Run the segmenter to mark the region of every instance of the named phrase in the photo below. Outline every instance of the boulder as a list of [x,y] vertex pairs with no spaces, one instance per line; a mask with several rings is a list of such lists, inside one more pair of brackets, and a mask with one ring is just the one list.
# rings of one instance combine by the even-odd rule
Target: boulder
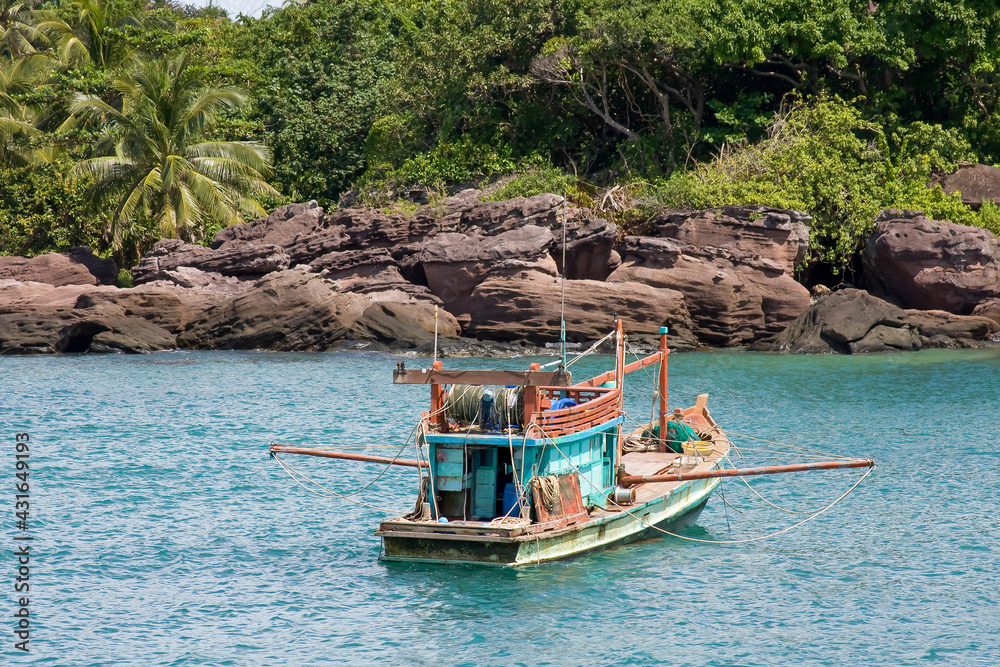
[[0,315],[0,354],[7,355],[70,353],[106,353],[111,352],[142,353],[175,348],[174,336],[158,326],[139,318],[126,317],[120,309],[113,306],[89,310],[43,307],[35,308],[31,313],[12,313]]
[[250,287],[251,283],[232,276],[225,276],[219,273],[203,271],[192,267],[181,266],[175,269],[159,271],[148,276],[149,280],[143,284],[150,284],[159,283],[175,285],[180,288],[199,289],[211,292],[232,294],[244,292]]
[[932,184],[940,185],[945,193],[952,194],[959,191],[963,203],[977,210],[984,201],[991,201],[995,203],[1000,203],[1000,168],[993,166],[978,164],[967,164],[961,166],[953,173],[932,179]]
[[820,298],[778,335],[754,344],[753,349],[757,350],[787,352],[803,354],[858,353],[894,350],[920,350],[921,342],[917,328],[911,324],[905,312],[892,304],[872,296],[864,290],[844,289]]
[[743,259],[765,259],[778,263],[789,276],[805,258],[808,249],[810,216],[801,212],[760,206],[730,206],[714,210],[705,210],[688,213],[666,213],[654,218],[653,224],[658,236],[673,239],[682,244],[697,247],[726,248],[737,262]]
[[654,287],[677,290],[683,294],[692,319],[695,335],[705,343],[718,346],[746,345],[762,337],[780,332],[811,303],[808,290],[785,271],[786,266],[772,259],[731,252],[723,248],[695,247],[666,238],[640,237],[625,237],[622,249],[623,264],[609,276],[608,282],[640,282]]
[[917,350],[921,348],[921,342],[915,330],[910,327],[894,327],[883,325],[876,325],[859,340],[847,343],[852,354],[857,354],[898,351],[903,350]]
[[174,239],[165,239],[156,243],[153,248],[132,270],[133,284],[140,284],[158,279],[163,271],[175,270],[181,267],[191,267],[206,272],[248,278],[255,278],[270,272],[282,270],[289,267],[289,259],[280,246],[268,244],[255,244],[245,241],[232,241],[217,249],[211,249]]
[[986,317],[1000,324],[1000,299],[987,299],[976,306],[971,315],[982,317]]
[[[937,310],[923,311],[906,309],[906,316],[922,337],[926,338],[925,345],[933,347],[953,347],[958,345],[952,341],[984,341],[992,339],[1000,330],[1000,323],[984,316],[964,316]],[[964,343],[958,346],[966,347],[969,345]]]
[[198,317],[206,310],[230,297],[233,292],[212,289],[208,287],[195,287],[185,288],[169,282],[157,281],[143,284],[133,288],[99,292],[93,291],[82,294],[73,305],[78,309],[89,309],[98,308],[104,305],[111,305],[119,307],[125,316],[139,318],[150,322],[173,334],[177,333],[190,321]]
[[927,310],[939,310],[968,316],[980,302],[1000,297],[1000,241],[988,230],[929,219],[920,212],[888,210],[880,214],[862,257],[866,281],[871,292],[904,308]]
[[[353,340],[370,340],[402,346],[413,347],[433,341],[435,328],[435,305],[428,301],[412,299],[389,299],[383,294],[369,305],[347,333],[346,337]],[[451,313],[439,308],[437,316],[438,336],[442,339],[458,338],[460,332],[459,323]]]
[[216,349],[326,350],[343,337],[371,304],[365,295],[337,290],[337,284],[301,267],[268,274],[259,280],[246,292],[217,304],[189,323],[178,336],[178,345],[185,348]]
[[106,292],[115,293],[119,289],[112,286],[84,285],[80,284],[57,286],[45,283],[16,281],[18,280],[0,280],[0,313],[9,313],[30,312],[40,308],[57,308],[72,309],[81,295]]
[[113,260],[100,258],[93,255],[89,248],[75,247],[68,253],[48,253],[31,258],[0,256],[0,280],[9,279],[18,281],[43,283],[55,286],[76,285],[116,285],[118,274],[117,266]]
[[352,277],[365,277],[375,275],[390,267],[397,267],[397,263],[386,248],[377,247],[368,249],[333,252],[321,256],[308,263],[315,272],[324,272],[324,276],[333,279]]
[[278,207],[267,216],[248,223],[229,226],[216,234],[211,245],[212,249],[217,249],[227,243],[238,241],[250,242],[256,244],[286,246],[297,237],[313,233],[319,226],[324,211],[315,200],[304,203],[294,203]]
[[[683,349],[693,348],[698,344],[691,331],[691,323],[682,294],[674,290],[656,288],[637,282],[620,282],[610,283],[587,280],[575,280],[566,283],[566,335],[569,342],[587,342],[599,339],[610,331],[616,314],[622,318],[626,330],[632,339],[648,343],[656,339],[660,326],[669,325],[671,346]],[[524,340],[537,344],[559,341],[560,334],[561,280],[555,276],[535,270],[525,270],[509,276],[493,276],[481,283],[473,294],[469,335],[481,339],[500,341],[515,341]]]
[[442,300],[447,310],[462,318],[470,312],[472,295],[476,287],[489,276],[504,275],[529,269],[556,275],[556,264],[548,254],[554,238],[549,229],[528,225],[488,237],[458,233],[442,233],[424,242],[416,260],[422,268],[427,285],[431,292]]
[[493,236],[527,226],[544,227],[551,231],[554,239],[551,250],[560,272],[562,271],[562,232],[564,218],[566,229],[566,275],[568,279],[605,280],[621,261],[614,249],[618,236],[617,227],[611,222],[590,216],[585,210],[567,206],[563,197],[551,193],[496,202],[478,202],[478,191],[467,191],[456,198],[448,200],[450,213],[448,217],[456,218],[461,231],[477,235]]
[[[375,294],[389,292],[403,294],[416,299],[429,302],[434,305],[443,306],[443,301],[431,293],[427,287],[409,282],[401,274],[398,268],[394,266],[389,266],[376,273],[369,275],[354,275],[342,276],[335,281],[339,290],[367,294]],[[324,277],[328,277],[325,271],[319,274]]]

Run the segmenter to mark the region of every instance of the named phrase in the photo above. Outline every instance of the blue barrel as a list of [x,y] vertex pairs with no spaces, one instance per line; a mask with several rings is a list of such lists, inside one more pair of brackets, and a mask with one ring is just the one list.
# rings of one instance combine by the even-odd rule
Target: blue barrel
[[505,485],[502,500],[503,516],[520,517],[520,512],[518,508],[518,499],[515,485],[512,481]]

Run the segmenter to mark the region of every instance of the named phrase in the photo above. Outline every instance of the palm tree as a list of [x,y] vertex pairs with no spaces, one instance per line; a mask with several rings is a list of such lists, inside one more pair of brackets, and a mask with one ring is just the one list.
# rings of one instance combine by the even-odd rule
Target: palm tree
[[0,0],[0,56],[6,55],[13,59],[21,55],[33,53],[37,42],[43,38],[36,26],[32,2],[28,0]]
[[235,89],[207,87],[185,55],[166,61],[137,61],[130,76],[116,78],[112,85],[121,97],[121,108],[113,107],[96,96],[77,94],[72,105],[70,122],[93,122],[100,132],[94,151],[98,155],[78,162],[70,172],[70,179],[93,178],[96,200],[108,217],[104,236],[112,249],[121,250],[123,242],[145,228],[161,235],[195,241],[205,237],[212,223],[231,224],[244,221],[246,216],[258,217],[266,214],[260,199],[280,196],[265,180],[271,168],[271,152],[262,145],[251,142],[201,141],[214,124],[218,111],[240,108],[245,102],[245,94]]
[[44,14],[45,21],[39,22],[37,26],[39,32],[47,36],[57,45],[58,57],[64,64],[69,65],[88,62],[100,68],[117,65],[127,57],[128,53],[116,52],[116,46],[122,44],[113,38],[115,31],[130,27],[137,29],[168,28],[174,25],[166,17],[146,13],[141,6],[127,0],[73,0],[72,6],[76,16],[72,26],[50,12]]
[[40,55],[21,56],[18,60],[5,62],[0,58],[0,165],[17,166],[46,161],[47,150],[32,147],[30,141],[42,135],[36,124],[40,117],[40,109],[35,105],[25,103],[21,100],[31,91],[44,86],[43,79],[50,69],[51,61]]

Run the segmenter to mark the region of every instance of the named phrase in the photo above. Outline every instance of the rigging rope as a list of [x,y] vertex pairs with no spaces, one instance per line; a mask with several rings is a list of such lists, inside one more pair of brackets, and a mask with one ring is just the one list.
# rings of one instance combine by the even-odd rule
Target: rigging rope
[[[667,535],[690,541],[712,544],[740,544],[769,539],[790,531],[812,520],[830,509],[849,495],[875,468],[874,464],[842,495],[825,507],[793,525],[767,535],[738,540],[707,540],[685,536],[668,531],[653,524],[631,512],[626,507],[614,502],[613,498],[608,498],[609,502],[620,509],[624,513],[632,517],[649,528]],[[528,431],[532,425],[541,432],[543,437],[550,440],[553,446],[567,462],[573,470],[593,488],[601,493],[602,489],[597,488],[589,479],[585,477],[573,463],[559,448],[551,437],[538,424],[530,424]]]
[[[310,478],[283,461],[277,454],[273,454],[273,457],[291,478],[295,482],[304,489],[320,497],[336,497],[361,506],[390,514],[399,513],[399,512],[366,503],[352,498],[346,495],[334,491]],[[332,495],[326,495],[304,485],[298,478],[299,477]]]

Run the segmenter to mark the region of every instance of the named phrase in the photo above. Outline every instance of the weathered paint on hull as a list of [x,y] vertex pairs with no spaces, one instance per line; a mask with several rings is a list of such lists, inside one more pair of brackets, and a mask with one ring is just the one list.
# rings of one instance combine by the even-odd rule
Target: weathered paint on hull
[[442,563],[463,563],[516,566],[567,558],[661,534],[652,526],[671,531],[694,522],[719,483],[718,479],[692,481],[677,488],[672,492],[641,505],[627,507],[628,512],[608,512],[585,523],[549,533],[531,534],[508,538],[479,535],[453,535],[429,534],[425,537],[405,537],[383,534],[383,560],[396,561]]

